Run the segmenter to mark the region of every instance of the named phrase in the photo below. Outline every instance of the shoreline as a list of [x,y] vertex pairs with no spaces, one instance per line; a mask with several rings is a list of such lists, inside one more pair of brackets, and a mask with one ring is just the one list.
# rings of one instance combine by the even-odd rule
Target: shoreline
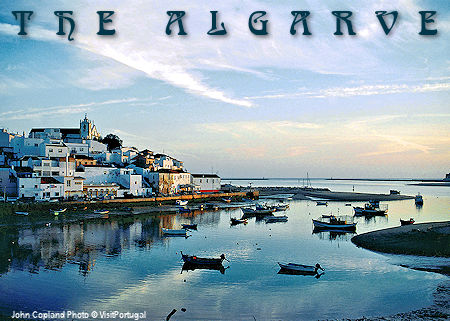
[[370,200],[387,201],[403,200],[414,199],[414,196],[395,194],[382,194],[370,193],[348,192],[339,192],[331,191],[326,188],[312,188],[290,187],[258,187],[260,198],[264,196],[268,196],[286,193],[287,194],[294,194],[293,199],[300,200],[311,200],[315,199],[319,200],[336,201],[368,201]]

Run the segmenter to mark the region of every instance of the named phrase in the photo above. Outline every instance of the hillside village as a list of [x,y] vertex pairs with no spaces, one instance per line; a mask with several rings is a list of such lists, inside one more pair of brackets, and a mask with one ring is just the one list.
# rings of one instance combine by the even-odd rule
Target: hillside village
[[115,145],[106,143],[107,139],[102,138],[94,123],[85,116],[81,121],[78,128],[32,128],[28,135],[12,133],[0,128],[0,200],[15,200],[19,199],[32,201],[109,199],[174,195],[175,194],[218,192],[221,186],[220,178],[215,174],[191,174],[184,169],[183,162],[165,154],[157,153],[147,149],[140,151],[134,147],[123,147],[120,143]]

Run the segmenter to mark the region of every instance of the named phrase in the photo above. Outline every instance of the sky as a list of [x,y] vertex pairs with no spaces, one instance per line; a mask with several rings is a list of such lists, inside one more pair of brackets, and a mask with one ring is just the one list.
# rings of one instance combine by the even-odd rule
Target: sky
[[[450,12],[447,0],[420,1],[412,0],[369,1],[317,0],[292,1],[230,0],[219,4],[196,0],[187,1],[113,0],[44,1],[5,0],[0,3],[0,128],[21,133],[35,127],[77,127],[86,112],[103,136],[111,132],[123,139],[125,145],[166,153],[183,161],[187,170],[197,173],[217,172],[221,177],[306,177],[330,177],[443,178],[450,170]],[[76,25],[73,42],[58,34],[58,18],[53,14],[57,10],[72,10]],[[336,21],[332,10],[351,10],[355,36],[335,36]],[[268,35],[256,36],[249,31],[248,22],[251,12],[267,11]],[[300,24],[296,35],[289,34],[293,10],[309,10],[308,24],[311,36],[303,36]],[[176,25],[170,36],[165,33],[169,10],[185,10],[183,23],[187,36],[179,36]],[[398,20],[389,35],[385,35],[374,13],[378,10],[399,11]],[[114,36],[97,36],[99,25],[96,11],[111,10],[115,12],[106,28],[117,30]],[[436,36],[420,36],[420,10],[433,10],[437,12],[428,28],[439,30]],[[26,24],[27,36],[19,36],[19,23],[12,14],[14,10],[32,10],[34,14]],[[226,36],[211,36],[206,34],[211,27],[211,10],[218,10],[218,21],[225,23]]]

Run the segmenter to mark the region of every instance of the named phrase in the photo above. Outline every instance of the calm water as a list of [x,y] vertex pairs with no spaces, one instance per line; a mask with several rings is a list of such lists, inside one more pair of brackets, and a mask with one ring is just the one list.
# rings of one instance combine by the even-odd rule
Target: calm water
[[[143,216],[134,218],[67,224],[21,228],[0,229],[0,314],[8,314],[12,311],[57,311],[66,310],[83,311],[116,310],[124,312],[147,312],[147,320],[163,320],[174,308],[178,310],[172,320],[255,320],[279,319],[288,320],[305,320],[386,315],[420,308],[432,304],[432,294],[438,284],[449,277],[438,274],[403,268],[398,264],[422,261],[426,263],[430,259],[383,255],[358,248],[350,242],[352,234],[337,235],[326,232],[314,234],[311,219],[326,213],[352,214],[351,209],[341,202],[332,203],[327,207],[317,206],[312,201],[292,201],[287,213],[289,222],[269,224],[251,219],[248,224],[230,227],[229,218],[241,215],[240,210],[224,210],[184,215]],[[450,189],[435,188],[435,192],[416,186],[411,190],[423,192],[425,205],[420,209],[415,208],[413,200],[389,202],[389,216],[370,219],[358,218],[357,233],[399,225],[399,219],[413,217],[418,222],[450,220]],[[181,271],[180,251],[201,256],[217,257],[224,252],[230,261],[224,274],[213,270]],[[278,274],[278,262],[291,262],[314,265],[317,261],[327,270],[320,278]],[[198,223],[198,231],[193,231],[190,238],[161,237],[160,227],[179,227],[181,223]],[[372,186],[359,183],[358,189],[379,192],[378,182]],[[396,188],[402,191],[410,189],[402,184]],[[441,259],[439,264],[450,264],[449,260]]]

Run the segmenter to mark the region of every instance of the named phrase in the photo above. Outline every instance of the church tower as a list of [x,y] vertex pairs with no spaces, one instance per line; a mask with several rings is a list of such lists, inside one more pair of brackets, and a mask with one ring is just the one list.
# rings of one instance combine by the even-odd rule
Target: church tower
[[90,140],[99,138],[100,134],[98,133],[94,123],[87,118],[87,114],[85,114],[85,118],[84,119],[80,121],[80,134],[82,139]]

